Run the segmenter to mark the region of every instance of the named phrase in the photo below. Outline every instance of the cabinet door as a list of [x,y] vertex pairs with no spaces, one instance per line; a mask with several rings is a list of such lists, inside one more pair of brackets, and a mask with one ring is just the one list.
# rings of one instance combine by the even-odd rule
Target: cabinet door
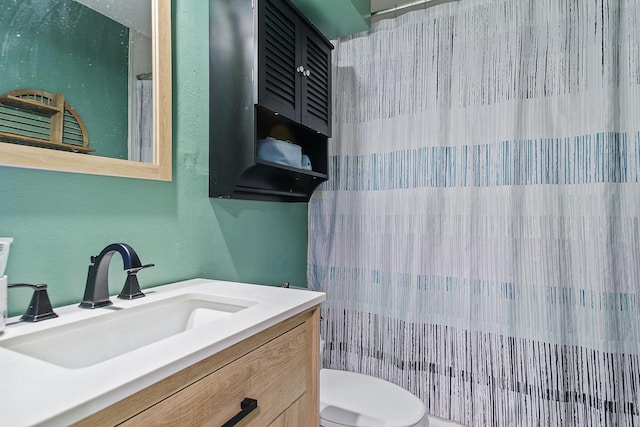
[[283,0],[265,0],[259,2],[258,37],[258,94],[259,104],[294,121],[299,121],[301,80],[301,75],[296,69],[301,65],[298,38],[300,33],[301,23],[295,12]]
[[275,420],[268,427],[300,427],[304,425],[309,422],[305,412],[303,398],[300,398],[293,404]]
[[331,136],[331,56],[331,52],[325,41],[309,27],[305,27],[302,32],[302,44],[301,48],[302,62],[305,70],[302,77],[301,108],[301,123],[327,136]]
[[[269,425],[307,393],[307,377],[308,367],[311,362],[308,358],[309,348],[307,329],[303,326],[298,326],[178,392],[125,422],[122,426],[175,426],[184,425],[216,427],[222,425],[241,410],[240,402],[247,397],[257,399],[257,408],[248,414],[239,425],[250,427],[263,427]],[[295,414],[290,414],[293,419],[301,419]]]

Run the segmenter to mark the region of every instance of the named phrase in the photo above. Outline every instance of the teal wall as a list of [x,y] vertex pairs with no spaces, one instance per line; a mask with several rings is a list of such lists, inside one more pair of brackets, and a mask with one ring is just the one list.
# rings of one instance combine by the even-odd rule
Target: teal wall
[[[139,279],[143,288],[196,277],[213,278],[276,285],[288,281],[295,285],[306,286],[307,205],[212,199],[208,198],[208,1],[174,0],[173,5],[173,130],[173,182],[164,182],[0,167],[0,237],[14,237],[6,273],[10,282],[48,283],[53,306],[59,306],[77,302],[82,298],[90,256],[98,254],[103,247],[112,242],[128,242],[137,252],[143,263],[156,263],[155,267],[139,272]],[[9,315],[17,315],[26,308],[31,294],[28,289],[11,289],[9,293]],[[124,284],[125,274],[120,260],[114,255],[110,272],[110,294],[117,294]]]
[[292,2],[314,25],[321,32],[330,40],[342,37],[358,32],[369,30],[370,24],[371,0],[292,0]]
[[52,93],[64,93],[65,101],[79,114],[87,129],[90,148],[95,149],[97,155],[127,160],[128,152],[128,58],[129,30],[120,24],[72,0],[0,0],[0,42],[2,57],[0,64],[0,94],[19,89],[37,89]]

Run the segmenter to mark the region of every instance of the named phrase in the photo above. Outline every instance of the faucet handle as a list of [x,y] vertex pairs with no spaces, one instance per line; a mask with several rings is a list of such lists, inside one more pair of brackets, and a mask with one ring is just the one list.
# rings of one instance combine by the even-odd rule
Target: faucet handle
[[23,321],[30,322],[37,322],[39,321],[59,317],[53,310],[46,290],[47,288],[47,284],[38,284],[34,285],[32,284],[18,283],[16,284],[9,284],[8,288],[26,287],[34,289],[34,292],[32,298],[27,309],[21,318]]
[[146,264],[139,267],[132,268],[127,270],[127,274],[135,274],[139,271],[145,268],[152,267],[156,265],[152,263],[150,264]]
[[117,298],[129,300],[143,297],[146,295],[141,291],[139,283],[137,279],[137,273],[142,269],[155,266],[153,264],[147,264],[139,267],[133,268],[127,270],[127,278],[124,286],[121,292]]

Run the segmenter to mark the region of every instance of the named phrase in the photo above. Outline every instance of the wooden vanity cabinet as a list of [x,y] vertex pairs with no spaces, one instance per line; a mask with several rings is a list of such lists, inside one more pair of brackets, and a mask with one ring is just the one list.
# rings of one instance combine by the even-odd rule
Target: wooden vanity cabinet
[[92,426],[97,425],[147,426],[152,425],[221,426],[241,410],[240,402],[246,398],[257,399],[257,408],[248,414],[237,426],[248,427],[294,427],[318,425],[319,325],[318,308],[313,308],[278,324],[163,380],[156,384],[81,421],[78,425]]

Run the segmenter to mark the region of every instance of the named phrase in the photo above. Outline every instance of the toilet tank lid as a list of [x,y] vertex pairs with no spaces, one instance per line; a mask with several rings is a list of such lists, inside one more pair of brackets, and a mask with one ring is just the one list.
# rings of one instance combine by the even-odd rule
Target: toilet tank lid
[[334,425],[356,427],[368,427],[372,426],[389,427],[409,427],[419,425],[426,416],[426,407],[415,395],[404,389],[387,381],[370,376],[357,373],[327,369],[321,369],[320,374],[320,418]]

